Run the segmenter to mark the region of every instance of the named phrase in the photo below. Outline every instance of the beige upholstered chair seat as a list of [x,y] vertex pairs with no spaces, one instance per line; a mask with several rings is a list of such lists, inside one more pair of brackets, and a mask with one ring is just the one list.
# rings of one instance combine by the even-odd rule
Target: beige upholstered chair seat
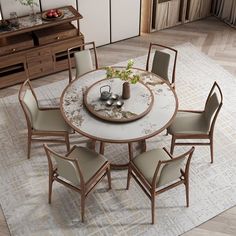
[[208,134],[209,129],[204,113],[184,112],[178,112],[174,120],[170,126],[168,128],[168,133],[171,134]]
[[100,168],[105,164],[107,160],[104,156],[97,153],[91,150],[84,147],[78,147],[78,146],[69,154],[68,158],[74,159],[78,160],[82,174],[84,178],[84,182],[87,183]]
[[33,127],[35,130],[42,131],[66,131],[70,133],[72,133],[72,129],[70,127],[64,120],[59,109],[55,109],[51,110],[38,110],[37,116],[36,117],[34,121],[33,119]]
[[[162,149],[155,149],[143,153],[132,160],[134,164],[142,174],[149,183],[151,186],[153,179],[156,169],[159,161],[166,161],[171,160],[170,156]],[[171,167],[172,164],[163,164],[157,176],[157,183],[156,187],[159,187],[166,184],[167,183],[174,181],[180,177],[181,175],[180,171],[176,167],[176,165],[172,166]],[[165,171],[164,171],[167,166],[168,165],[168,173],[166,176]]]
[[[159,161],[169,160],[170,158],[166,152],[162,149],[155,149],[143,153],[139,155],[132,160],[135,165],[143,175],[147,181],[151,184],[152,184],[154,174],[156,170],[157,165]],[[159,178],[161,172],[159,172],[158,175],[158,180]]]

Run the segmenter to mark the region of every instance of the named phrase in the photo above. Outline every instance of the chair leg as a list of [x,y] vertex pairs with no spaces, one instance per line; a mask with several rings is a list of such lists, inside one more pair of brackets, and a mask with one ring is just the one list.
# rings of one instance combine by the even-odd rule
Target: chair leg
[[151,204],[152,218],[152,224],[156,223],[155,222],[155,194],[152,193],[151,200]]
[[213,138],[210,138],[210,149],[211,161],[211,165],[213,162]]
[[84,218],[85,208],[85,195],[82,191],[81,196],[81,221],[84,222]]
[[108,183],[109,191],[112,187],[111,186],[111,178],[110,165],[107,169],[107,173]]
[[128,190],[130,185],[131,173],[132,169],[131,171],[131,167],[129,163],[128,169],[127,182],[126,190]]
[[187,180],[185,180],[185,181],[184,185],[185,183],[186,197],[186,206],[189,207],[189,181]]
[[172,136],[171,143],[170,154],[172,154],[173,155],[175,143],[175,139],[173,135]]
[[27,155],[28,159],[30,159],[31,150],[31,146],[32,138],[31,134],[28,134],[28,148],[27,152],[28,150]]
[[70,150],[70,145],[69,136],[68,132],[65,136],[65,140],[67,151],[68,153]]
[[51,201],[52,191],[53,179],[51,175],[49,175],[49,192],[48,199],[48,203],[51,204]]

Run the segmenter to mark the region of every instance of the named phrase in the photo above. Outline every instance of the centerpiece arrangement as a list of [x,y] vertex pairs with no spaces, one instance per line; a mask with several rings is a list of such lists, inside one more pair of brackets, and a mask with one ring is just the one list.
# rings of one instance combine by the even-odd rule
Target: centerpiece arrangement
[[[120,123],[133,121],[139,119],[147,114],[151,109],[153,102],[153,95],[151,89],[143,83],[137,83],[141,78],[142,70],[136,69],[133,68],[134,62],[133,60],[129,60],[126,67],[106,67],[105,70],[106,74],[106,78],[100,80],[88,87],[83,95],[83,100],[84,104],[88,111],[92,114],[97,118],[107,121],[112,122],[116,122]],[[132,96],[130,96],[130,89],[133,85],[132,92]],[[123,100],[128,99],[125,101]]]
[[106,67],[106,77],[107,79],[114,78],[121,78],[119,79],[126,81],[123,83],[122,98],[124,99],[128,99],[130,96],[130,83],[133,84],[137,83],[140,79],[140,75],[138,74],[134,74],[132,70],[133,64],[134,66],[134,62],[131,58],[131,60],[129,60],[125,69],[118,69],[111,67]]

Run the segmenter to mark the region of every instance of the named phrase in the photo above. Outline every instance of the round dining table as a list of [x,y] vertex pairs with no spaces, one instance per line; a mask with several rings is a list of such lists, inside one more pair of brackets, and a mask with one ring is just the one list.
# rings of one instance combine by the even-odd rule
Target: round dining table
[[[100,153],[104,154],[104,143],[128,143],[129,157],[125,164],[110,164],[114,168],[124,168],[128,166],[128,161],[133,157],[132,142],[139,142],[143,144],[143,149],[145,149],[145,140],[158,134],[167,128],[171,123],[177,113],[178,105],[178,100],[175,91],[167,81],[152,73],[141,69],[135,68],[132,69],[133,73],[140,75],[140,81],[135,84],[130,84],[130,99],[122,99],[122,85],[124,81],[117,78],[106,79],[106,68],[91,71],[86,73],[69,83],[62,93],[60,101],[60,106],[61,112],[66,122],[77,132],[95,141],[101,141]],[[123,105],[118,108],[116,100],[111,106],[101,99],[101,94],[103,86],[107,86],[111,94],[116,95],[118,99]],[[122,67],[114,67],[117,69],[125,69]]]

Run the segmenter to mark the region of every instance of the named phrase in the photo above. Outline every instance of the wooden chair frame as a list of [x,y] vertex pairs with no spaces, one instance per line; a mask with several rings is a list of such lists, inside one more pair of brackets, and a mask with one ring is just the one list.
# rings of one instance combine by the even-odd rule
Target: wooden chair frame
[[[191,110],[178,110],[181,112],[187,112],[202,113],[205,109],[208,102],[215,89],[218,89],[220,96],[220,102],[219,106],[214,115],[211,122],[209,132],[208,134],[172,134],[171,146],[170,153],[173,154],[174,150],[174,148],[177,144],[178,146],[183,145],[195,145],[193,146],[200,145],[209,145],[210,147],[211,159],[211,163],[213,163],[213,138],[215,123],[218,116],[220,110],[223,104],[223,95],[221,90],[219,86],[215,81],[210,91],[206,101],[205,103],[205,107],[203,111]],[[207,139],[210,141],[208,142],[187,142],[189,143],[183,142],[176,142],[177,139]]]
[[[60,108],[54,107],[40,107],[38,103],[38,100],[31,84],[28,78],[21,86],[20,90],[18,95],[19,101],[22,107],[27,123],[28,135],[28,159],[30,159],[31,147],[31,143],[34,142],[46,142],[61,143],[65,143],[67,148],[67,151],[71,150],[70,149],[69,133],[66,131],[45,131],[35,130],[31,124],[31,120],[28,113],[26,105],[24,103],[23,98],[25,94],[26,89],[30,89],[36,101],[39,110],[57,110]],[[34,136],[43,137],[47,136],[56,137],[62,137],[64,140],[53,139],[37,138]]]
[[73,81],[72,80],[72,66],[71,55],[76,51],[78,51],[78,49],[82,50],[86,47],[84,46],[91,46],[92,44],[92,48],[89,49],[94,51],[94,55],[95,69],[98,69],[99,68],[98,63],[97,51],[96,50],[95,42],[88,42],[86,43],[80,44],[73,47],[67,49],[68,59],[69,75],[69,82]]
[[[152,184],[151,184],[146,180],[144,176],[131,160],[129,164],[127,182],[127,190],[129,189],[131,176],[132,176],[148,197],[151,201],[152,225],[153,224],[155,223],[155,197],[160,194],[181,184],[185,184],[186,195],[186,199],[187,207],[189,207],[189,171],[190,163],[194,149],[194,147],[193,146],[190,150],[183,154],[177,157],[173,157],[164,147],[163,149],[169,156],[172,159],[164,161],[159,161],[156,168],[153,178]],[[181,173],[180,180],[177,181],[163,188],[159,189],[157,189],[157,179],[159,171],[161,171],[161,165],[170,163],[171,162],[179,160],[187,156],[188,155],[184,171],[182,168],[180,171]]]
[[[83,223],[84,221],[85,205],[85,201],[87,196],[102,179],[107,175],[108,181],[108,186],[110,191],[111,187],[111,182],[110,165],[109,161],[106,161],[98,171],[86,182],[84,180],[79,163],[76,159],[67,158],[76,147],[77,146],[73,146],[71,150],[67,153],[65,157],[58,154],[52,150],[45,144],[44,145],[44,149],[45,149],[48,161],[49,171],[49,188],[48,203],[51,204],[52,192],[52,186],[54,181],[56,181],[71,189],[76,191],[80,193],[81,195],[81,218]],[[74,163],[74,164],[78,171],[80,178],[80,185],[81,186],[77,187],[67,182],[63,179],[61,179],[57,172],[57,168],[53,166],[53,163],[50,154],[50,152],[56,155],[65,160],[69,160]]]
[[156,47],[164,48],[174,52],[175,54],[173,67],[172,76],[171,82],[169,81],[172,87],[175,88],[175,77],[176,67],[178,51],[176,49],[166,46],[160,44],[154,43],[151,42],[149,46],[148,54],[146,64],[146,70],[149,71],[150,55],[153,48]]

